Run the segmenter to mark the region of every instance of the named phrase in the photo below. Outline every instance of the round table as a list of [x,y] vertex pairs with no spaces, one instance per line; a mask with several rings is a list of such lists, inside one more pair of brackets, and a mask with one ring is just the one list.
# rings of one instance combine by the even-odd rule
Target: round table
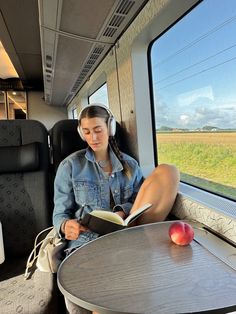
[[189,246],[178,246],[171,242],[168,235],[168,231],[171,221],[129,228],[103,236],[83,246],[75,251],[63,261],[58,272],[58,284],[61,291],[69,300],[87,309],[99,312],[100,314],[119,313],[169,313],[198,313],[204,311],[215,311],[212,313],[226,313],[236,310],[236,272],[203,247],[193,240]]

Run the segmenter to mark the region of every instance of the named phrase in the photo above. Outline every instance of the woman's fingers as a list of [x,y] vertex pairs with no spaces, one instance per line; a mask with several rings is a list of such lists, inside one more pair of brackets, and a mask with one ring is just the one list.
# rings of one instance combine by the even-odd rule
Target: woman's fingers
[[65,238],[68,240],[75,240],[79,237],[80,233],[88,230],[87,228],[79,224],[79,222],[75,219],[70,219],[72,220],[68,220],[65,225]]

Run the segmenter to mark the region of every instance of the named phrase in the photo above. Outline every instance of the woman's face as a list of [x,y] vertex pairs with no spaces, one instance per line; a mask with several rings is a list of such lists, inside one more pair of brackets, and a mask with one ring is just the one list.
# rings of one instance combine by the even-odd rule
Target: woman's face
[[107,150],[109,137],[107,125],[104,118],[94,117],[96,118],[82,118],[80,128],[81,126],[82,131],[86,141],[91,148],[94,152],[99,152]]

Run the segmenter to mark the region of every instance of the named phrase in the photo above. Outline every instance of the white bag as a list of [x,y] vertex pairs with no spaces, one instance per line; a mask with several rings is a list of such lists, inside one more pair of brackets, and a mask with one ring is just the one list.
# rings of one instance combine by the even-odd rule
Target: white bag
[[[28,258],[24,277],[27,279],[29,275],[29,269],[33,266],[36,260],[36,265],[39,270],[45,272],[56,273],[59,266],[62,260],[62,251],[66,244],[66,243],[58,234],[55,227],[50,227],[43,230],[35,237],[34,247]],[[45,232],[50,230],[50,231],[43,240],[38,243],[38,238]]]

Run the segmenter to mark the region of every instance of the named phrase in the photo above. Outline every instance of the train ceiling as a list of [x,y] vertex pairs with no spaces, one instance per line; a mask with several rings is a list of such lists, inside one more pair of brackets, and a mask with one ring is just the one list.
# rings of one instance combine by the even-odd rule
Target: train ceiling
[[59,106],[65,106],[70,102],[117,40],[132,21],[148,0],[65,0],[9,0],[0,2],[0,39],[8,54],[26,90],[44,89],[45,101],[49,104]]

